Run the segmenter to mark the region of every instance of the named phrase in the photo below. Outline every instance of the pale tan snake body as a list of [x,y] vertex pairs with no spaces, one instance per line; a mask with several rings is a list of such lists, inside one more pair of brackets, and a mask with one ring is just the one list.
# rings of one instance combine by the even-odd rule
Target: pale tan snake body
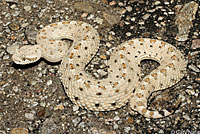
[[[132,39],[125,42],[118,46],[112,53],[108,62],[109,69],[108,70],[108,77],[101,80],[96,79],[89,74],[85,72],[85,67],[95,55],[98,49],[100,40],[97,31],[92,26],[87,23],[79,21],[65,21],[63,22],[54,23],[45,27],[38,32],[37,39],[37,45],[32,46],[28,45],[21,48],[16,51],[12,58],[15,63],[20,64],[28,64],[37,61],[42,57],[51,62],[56,62],[62,60],[60,71],[62,75],[62,80],[66,93],[73,102],[79,106],[94,111],[107,111],[122,107],[124,105],[129,102],[131,109],[131,113],[138,112],[148,118],[159,118],[172,114],[166,110],[163,110],[163,114],[160,114],[159,111],[152,111],[147,109],[147,102],[148,98],[152,92],[168,88],[178,82],[184,76],[187,63],[182,53],[173,46],[163,41],[153,39],[145,38]],[[156,61],[161,65],[156,69],[154,70],[141,81],[139,81],[141,74],[139,64],[144,59],[151,59]],[[72,39],[73,43],[71,47],[67,46],[63,38]]]

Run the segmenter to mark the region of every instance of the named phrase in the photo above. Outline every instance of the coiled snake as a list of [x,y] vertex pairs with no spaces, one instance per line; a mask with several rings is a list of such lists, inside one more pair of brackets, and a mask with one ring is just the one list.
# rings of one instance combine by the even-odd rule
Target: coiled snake
[[[99,81],[84,71],[85,67],[96,53],[98,49],[100,40],[97,32],[90,24],[80,21],[64,21],[61,22],[50,24],[39,31],[36,38],[37,44],[33,46],[27,45],[19,49],[17,49],[12,57],[13,61],[17,64],[27,64],[35,62],[42,57],[51,62],[57,62],[62,60],[60,68],[62,82],[66,92],[70,99],[77,105],[84,108],[95,111],[107,111],[122,107],[124,105],[129,102],[131,113],[137,112],[148,118],[159,118],[170,115],[172,113],[164,109],[162,113],[158,111],[147,109],[147,101],[152,92],[168,88],[178,82],[184,76],[187,63],[182,53],[173,46],[163,41],[154,39],[144,38],[131,39],[123,43],[116,48],[113,51],[108,62],[109,69],[108,70],[108,77]],[[139,81],[141,73],[139,65],[142,59],[151,59],[157,61],[160,65],[157,69],[153,70],[150,74],[144,77],[142,81]],[[66,38],[73,40],[73,43],[71,47],[67,46],[65,41],[61,39]]]

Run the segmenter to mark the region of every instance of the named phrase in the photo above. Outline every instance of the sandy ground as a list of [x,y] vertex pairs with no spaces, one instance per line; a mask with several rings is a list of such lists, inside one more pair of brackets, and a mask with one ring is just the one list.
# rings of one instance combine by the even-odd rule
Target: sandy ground
[[[38,1],[30,0],[0,0],[0,98],[0,134],[6,134],[11,132],[15,134],[20,131],[24,134],[28,133],[33,134],[128,134],[157,133],[161,134],[168,133],[175,134],[179,132],[200,132],[200,116],[199,112],[200,104],[199,95],[200,73],[200,41],[198,42],[200,35],[200,10],[197,11],[192,22],[192,26],[188,32],[188,36],[186,41],[177,41],[175,38],[179,30],[176,21],[175,5],[184,5],[189,0],[162,0],[158,1],[142,0],[117,1],[95,0],[84,1],[62,0],[42,0]],[[174,45],[183,52],[188,61],[187,74],[179,83],[163,92],[155,93],[162,99],[157,99],[154,95],[150,97],[149,102],[150,108],[164,108],[171,109],[175,108],[176,111],[168,117],[160,119],[149,119],[145,118],[139,114],[133,116],[129,114],[128,105],[114,111],[104,112],[95,112],[82,109],[73,104],[66,95],[58,75],[59,63],[53,64],[41,59],[39,62],[30,65],[20,66],[13,63],[11,59],[13,46],[31,45],[35,44],[35,36],[38,30],[50,23],[61,21],[62,20],[81,20],[89,23],[95,27],[102,37],[100,50],[98,55],[104,54],[111,48],[131,38],[147,37],[152,38],[161,39]],[[92,68],[88,67],[87,71],[93,74],[96,72],[104,72],[97,75],[97,77],[104,78],[106,71],[106,67],[105,62],[97,59],[98,64]],[[148,61],[141,62],[144,75],[159,65],[153,61]],[[176,102],[177,95],[181,95],[184,98],[179,106]]]

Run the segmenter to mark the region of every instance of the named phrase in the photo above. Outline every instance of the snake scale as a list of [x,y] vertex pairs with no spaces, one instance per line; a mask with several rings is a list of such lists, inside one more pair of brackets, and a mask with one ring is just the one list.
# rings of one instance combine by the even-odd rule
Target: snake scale
[[[182,53],[169,43],[160,40],[145,38],[138,38],[129,40],[117,46],[112,52],[108,61],[108,77],[104,79],[98,80],[89,74],[85,72],[85,67],[95,55],[99,47],[100,39],[98,32],[88,23],[80,21],[65,21],[49,24],[39,31],[36,37],[37,45],[26,45],[16,50],[12,57],[13,61],[17,64],[29,64],[37,61],[42,57],[51,62],[57,62],[61,60],[60,70],[61,74],[61,79],[64,86],[64,89],[71,101],[80,107],[95,111],[107,111],[122,107],[129,101],[130,113],[134,114],[136,112],[148,118],[159,118],[167,116],[173,113],[164,109],[161,111],[147,109],[147,101],[152,92],[165,89],[172,86],[182,79],[185,74],[187,63]],[[161,65],[141,80],[140,81],[141,72],[139,67],[140,62],[145,59],[151,59],[156,61]],[[74,40],[70,48],[62,38]]]

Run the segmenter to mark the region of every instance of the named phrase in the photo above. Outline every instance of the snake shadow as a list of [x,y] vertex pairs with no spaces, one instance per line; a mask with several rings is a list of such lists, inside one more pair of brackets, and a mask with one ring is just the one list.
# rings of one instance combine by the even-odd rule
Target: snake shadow
[[56,66],[56,65],[60,65],[61,63],[61,61],[57,62],[55,62],[53,63],[48,61],[43,58],[42,58],[36,62],[28,64],[20,65],[22,64],[17,64],[12,61],[11,64],[12,67],[16,69],[23,69],[21,70],[31,68],[36,66],[42,62],[42,61],[49,65]]

